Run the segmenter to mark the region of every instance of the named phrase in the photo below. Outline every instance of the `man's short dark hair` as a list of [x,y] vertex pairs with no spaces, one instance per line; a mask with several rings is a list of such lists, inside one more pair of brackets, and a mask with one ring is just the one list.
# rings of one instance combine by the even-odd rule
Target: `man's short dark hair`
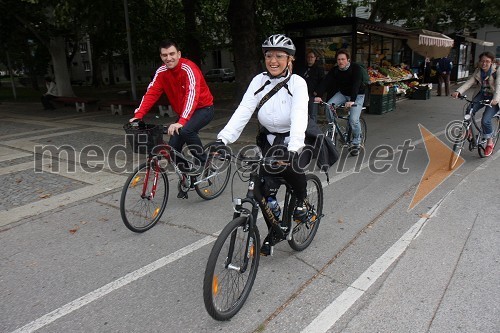
[[334,58],[337,58],[340,54],[344,54],[348,60],[350,59],[350,55],[348,51],[346,50],[348,49],[338,49],[336,53],[336,57]]
[[180,50],[177,43],[174,41],[170,39],[164,39],[166,40],[162,40],[159,44],[159,49],[166,48],[170,48],[168,47],[174,46],[177,50],[178,51]]

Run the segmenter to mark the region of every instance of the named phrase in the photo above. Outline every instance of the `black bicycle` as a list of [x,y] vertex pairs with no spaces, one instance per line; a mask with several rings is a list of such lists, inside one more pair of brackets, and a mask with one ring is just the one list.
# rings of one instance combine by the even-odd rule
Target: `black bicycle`
[[[336,145],[350,148],[353,139],[353,135],[349,120],[350,109],[344,105],[335,105],[322,101],[319,103],[325,106],[325,113],[328,112],[333,120],[332,122],[327,122],[323,128],[325,135],[331,139],[334,143]],[[359,120],[361,128],[361,139],[360,146],[363,147],[366,141],[367,133],[367,127],[365,119],[361,116],[360,116]],[[350,150],[351,155],[356,155],[355,150]],[[366,109],[364,106],[362,110]]]
[[[477,149],[478,153],[481,158],[485,157],[484,151],[485,151],[487,140],[483,136],[481,125],[479,121],[475,119],[475,114],[472,113],[473,109],[473,101],[466,98],[468,97],[462,94],[459,98],[468,102],[464,108],[464,116],[459,127],[457,128],[452,128],[451,138],[453,142],[453,151],[450,157],[449,164],[449,169],[452,170],[457,164],[460,155],[464,147],[466,142],[468,142],[468,148],[470,151]],[[495,149],[500,135],[500,113],[497,112],[492,119],[493,134],[492,138]],[[491,100],[483,100],[478,102],[479,103],[484,106],[491,106]]]
[[257,226],[257,216],[260,209],[269,228],[270,235],[269,240],[272,252],[273,246],[282,241],[287,240],[291,248],[297,251],[302,251],[310,245],[317,231],[322,217],[323,199],[323,192],[320,180],[316,175],[306,174],[307,186],[307,193],[306,204],[310,213],[306,222],[291,221],[296,202],[296,198],[290,186],[281,178],[277,179],[286,187],[282,220],[276,218],[269,206],[263,193],[260,172],[262,167],[282,167],[283,162],[270,158],[264,158],[258,154],[253,156],[241,157],[242,166],[233,174],[233,183],[236,175],[245,175],[248,179],[248,191],[245,198],[238,198],[234,200],[234,218],[220,233],[211,251],[207,264],[204,277],[203,292],[205,306],[208,313],[216,320],[227,320],[234,316],[241,308],[245,302],[252,288],[258,270],[261,246],[259,230]]
[[200,197],[206,200],[211,200],[221,195],[228,183],[230,177],[231,165],[230,155],[210,150],[210,144],[202,148],[207,155],[207,160],[203,166],[197,166],[194,160],[190,160],[186,156],[179,152],[163,141],[164,128],[162,125],[144,124],[140,127],[135,123],[126,123],[124,127],[135,153],[147,153],[146,161],[139,165],[128,178],[123,187],[120,203],[120,212],[125,226],[132,231],[140,233],[152,228],[160,219],[167,205],[169,191],[168,172],[167,166],[171,166],[178,177],[178,198],[188,199],[188,191],[195,190]]

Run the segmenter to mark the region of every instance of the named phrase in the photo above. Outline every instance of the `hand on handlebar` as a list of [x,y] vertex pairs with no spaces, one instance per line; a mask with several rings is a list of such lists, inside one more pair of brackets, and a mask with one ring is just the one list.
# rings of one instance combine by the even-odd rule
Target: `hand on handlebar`
[[182,124],[178,123],[174,123],[169,126],[167,131],[168,135],[179,134],[179,132],[183,126]]

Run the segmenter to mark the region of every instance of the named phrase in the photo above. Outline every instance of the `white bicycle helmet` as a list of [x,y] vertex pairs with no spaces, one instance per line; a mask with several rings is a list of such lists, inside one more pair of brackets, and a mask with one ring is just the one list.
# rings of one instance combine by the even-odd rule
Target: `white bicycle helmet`
[[290,38],[282,34],[276,34],[270,36],[264,41],[262,45],[262,49],[264,53],[268,50],[281,50],[294,57],[296,50],[295,46]]

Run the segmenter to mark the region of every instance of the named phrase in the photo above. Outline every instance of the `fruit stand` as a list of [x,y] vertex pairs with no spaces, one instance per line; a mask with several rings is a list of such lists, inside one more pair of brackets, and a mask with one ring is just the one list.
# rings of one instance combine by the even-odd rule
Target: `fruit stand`
[[394,111],[396,107],[396,101],[398,97],[403,97],[413,89],[412,86],[419,83],[414,78],[412,72],[404,68],[392,66],[384,66],[376,69],[372,67],[368,67],[368,75],[369,73],[371,83],[369,89],[368,104],[368,113],[381,114],[388,112]]

